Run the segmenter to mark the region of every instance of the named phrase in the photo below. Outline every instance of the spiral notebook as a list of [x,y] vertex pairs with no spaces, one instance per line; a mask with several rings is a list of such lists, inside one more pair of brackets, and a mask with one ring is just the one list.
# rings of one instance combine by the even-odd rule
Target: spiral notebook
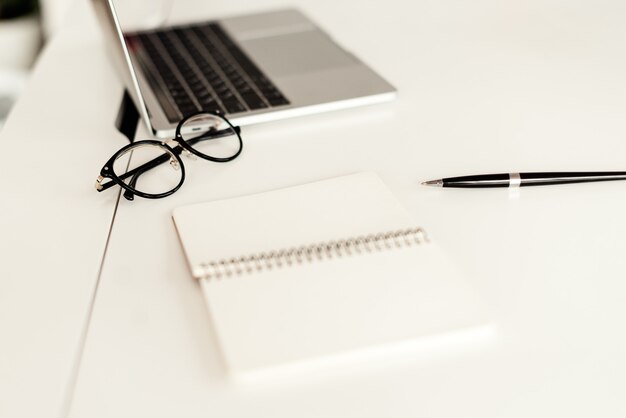
[[378,348],[439,333],[447,333],[485,324],[486,318],[479,298],[421,226],[412,219],[377,175],[373,173],[361,173],[264,193],[176,208],[173,219],[193,277],[199,280],[227,367],[232,372],[243,372],[346,354],[374,347]]

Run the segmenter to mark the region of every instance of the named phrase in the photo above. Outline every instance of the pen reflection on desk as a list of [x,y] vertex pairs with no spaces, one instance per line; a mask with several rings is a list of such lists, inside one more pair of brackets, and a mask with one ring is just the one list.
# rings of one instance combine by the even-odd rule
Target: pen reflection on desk
[[611,172],[543,172],[521,173],[508,173],[475,175],[452,177],[422,182],[421,185],[440,187],[469,188],[481,188],[504,187],[515,188],[519,187],[589,182],[626,180],[626,172],[620,171],[615,171]]

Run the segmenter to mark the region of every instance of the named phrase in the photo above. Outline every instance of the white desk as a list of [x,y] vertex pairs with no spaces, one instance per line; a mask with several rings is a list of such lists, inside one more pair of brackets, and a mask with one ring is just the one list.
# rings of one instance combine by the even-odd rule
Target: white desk
[[[624,47],[626,6],[620,1],[463,2],[459,0],[412,2],[397,0],[374,3],[294,2],[331,33],[399,88],[400,99],[390,104],[244,128],[245,153],[231,164],[189,163],[187,182],[177,194],[159,201],[119,201],[116,192],[96,193],[92,184],[103,162],[126,141],[111,126],[123,90],[104,54],[90,10],[81,1],[68,25],[48,46],[26,91],[0,137],[5,154],[0,169],[0,258],[0,417],[60,416],[83,417],[319,417],[527,417],[531,416],[620,417],[626,415],[626,334],[622,320],[626,316],[625,197],[623,182],[524,189],[514,196],[503,190],[436,190],[417,186],[418,181],[447,175],[506,171],[624,169],[626,152],[626,51]],[[363,170],[375,170],[444,250],[454,258],[491,305],[498,328],[497,339],[488,345],[446,346],[408,359],[393,359],[256,385],[238,385],[226,379],[198,285],[189,277],[170,218],[172,209],[180,205],[274,189]],[[173,12],[175,21],[249,10],[249,2],[233,6],[179,0]],[[256,9],[283,5],[269,0],[256,3]]]

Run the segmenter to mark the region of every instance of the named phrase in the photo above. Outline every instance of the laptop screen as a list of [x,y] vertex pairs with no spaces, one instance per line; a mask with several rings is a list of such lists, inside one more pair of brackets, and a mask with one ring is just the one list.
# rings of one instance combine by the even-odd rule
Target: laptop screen
[[[134,103],[146,124],[149,132],[155,132],[151,124],[149,114],[142,93],[141,83],[138,79],[128,47],[125,41],[123,32],[154,28],[158,27],[164,24],[169,13],[173,0],[152,0],[148,2],[134,2],[106,0],[91,0],[104,35],[104,39],[115,66]],[[118,6],[121,13],[118,14]]]
[[159,28],[165,25],[170,15],[174,0],[160,0],[138,1],[111,0],[122,30],[125,33]]

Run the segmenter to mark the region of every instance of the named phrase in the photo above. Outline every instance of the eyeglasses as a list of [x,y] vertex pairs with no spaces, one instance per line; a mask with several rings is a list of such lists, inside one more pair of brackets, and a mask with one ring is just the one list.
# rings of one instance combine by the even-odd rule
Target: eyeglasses
[[[135,195],[145,198],[154,199],[166,197],[177,191],[182,185],[185,179],[185,169],[179,154],[184,153],[191,157],[195,156],[207,160],[221,163],[231,161],[239,156],[243,147],[239,126],[235,127],[220,113],[202,112],[184,118],[177,126],[174,138],[168,141],[142,140],[125,146],[115,153],[105,164],[101,170],[95,186],[98,193],[118,184],[125,190],[124,197],[128,200],[134,200]],[[107,178],[108,182],[102,183]]]

